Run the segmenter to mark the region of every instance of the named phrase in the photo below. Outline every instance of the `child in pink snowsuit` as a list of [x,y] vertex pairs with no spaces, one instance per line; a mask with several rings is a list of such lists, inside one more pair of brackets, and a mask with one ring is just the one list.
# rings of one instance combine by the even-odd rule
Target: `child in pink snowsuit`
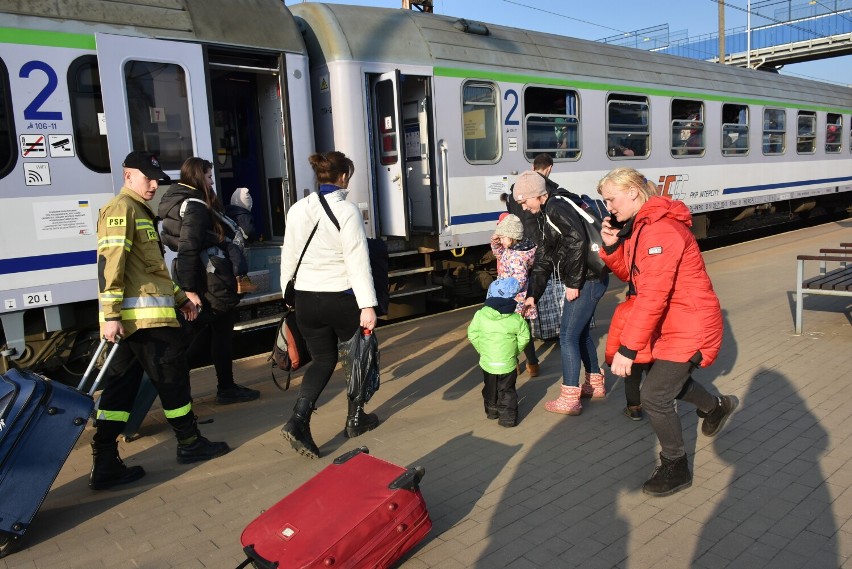
[[[523,315],[524,302],[526,298],[528,274],[533,264],[536,248],[531,239],[524,237],[523,224],[517,216],[512,214],[503,214],[490,241],[491,248],[497,260],[497,272],[500,279],[510,277],[516,278],[520,286],[519,293],[514,297],[518,304],[516,311]],[[527,362],[527,369],[531,377],[539,376],[539,362],[535,353],[532,337],[524,351]],[[537,315],[534,308],[527,311],[526,318],[535,319]]]

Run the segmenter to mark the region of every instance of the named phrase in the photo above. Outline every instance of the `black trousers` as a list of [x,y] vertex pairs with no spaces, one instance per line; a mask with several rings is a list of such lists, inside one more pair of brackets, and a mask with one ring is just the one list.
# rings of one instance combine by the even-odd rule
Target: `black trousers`
[[625,388],[626,402],[627,406],[635,407],[641,405],[640,391],[640,387],[643,376],[651,367],[651,363],[640,364],[634,362],[631,367],[631,374],[625,378],[624,382]]
[[190,335],[191,339],[187,354],[187,359],[192,365],[196,365],[205,359],[208,353],[215,369],[217,380],[217,389],[221,391],[233,387],[235,383],[233,373],[233,329],[236,318],[235,311],[222,312],[205,305],[197,319],[185,327],[185,331]]
[[517,420],[518,400],[516,388],[517,370],[515,369],[508,373],[502,374],[493,374],[483,370],[484,384],[482,392],[486,414],[496,411],[501,419],[512,421]]
[[194,428],[194,416],[191,409],[191,399],[189,377],[189,369],[185,355],[186,343],[185,337],[180,328],[160,327],[138,330],[120,342],[103,383],[103,391],[98,405],[97,430],[93,440],[99,443],[113,443],[123,429],[133,405],[143,373],[147,373],[159,395],[166,418],[179,436]]
[[660,443],[662,455],[670,459],[677,459],[685,455],[685,451],[681,422],[675,404],[676,398],[687,402],[704,412],[710,412],[716,405],[716,398],[705,390],[702,386],[691,377],[691,373],[698,365],[700,358],[700,352],[696,361],[676,362],[657,359],[652,365],[641,388],[641,404]]
[[312,360],[302,380],[299,397],[306,398],[314,405],[327,384],[338,361],[338,342],[351,339],[360,327],[360,310],[354,295],[342,292],[313,292],[295,290],[297,324],[306,342]]

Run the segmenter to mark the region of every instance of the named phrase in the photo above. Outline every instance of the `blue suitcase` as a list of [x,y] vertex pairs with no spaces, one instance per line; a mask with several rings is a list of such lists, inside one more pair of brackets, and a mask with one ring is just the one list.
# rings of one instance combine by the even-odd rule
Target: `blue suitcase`
[[20,539],[25,534],[59,472],[82,432],[94,408],[93,394],[116,350],[112,349],[95,381],[87,391],[82,391],[92,373],[96,362],[106,345],[103,339],[77,390],[29,371],[12,369],[0,377],[0,498],[0,558],[12,552]]

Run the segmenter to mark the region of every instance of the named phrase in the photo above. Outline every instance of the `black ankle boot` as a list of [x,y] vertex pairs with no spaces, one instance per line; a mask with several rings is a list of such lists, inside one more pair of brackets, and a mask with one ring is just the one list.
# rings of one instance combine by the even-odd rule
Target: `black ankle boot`
[[209,460],[227,454],[230,450],[229,446],[224,442],[214,442],[210,441],[198,433],[189,439],[179,440],[176,453],[178,463],[185,464]]
[[379,419],[376,414],[366,413],[363,409],[363,405],[349,400],[348,407],[348,412],[345,429],[345,437],[350,438],[359,436],[375,428],[379,423]]
[[92,442],[93,465],[90,475],[89,487],[93,490],[101,490],[136,481],[145,475],[144,469],[140,466],[127,467],[120,458],[118,454],[117,443],[100,443]]
[[283,427],[281,431],[282,436],[291,443],[294,450],[307,457],[313,459],[320,458],[319,450],[312,438],[309,425],[311,413],[314,409],[312,403],[306,398],[299,398],[296,403],[291,417]]
[[222,456],[231,451],[227,443],[210,441],[202,436],[197,426],[197,417],[193,414],[175,419],[168,419],[173,428],[178,442],[176,452],[177,462],[183,464],[205,461]]
[[709,412],[696,411],[699,417],[703,418],[701,428],[702,432],[705,436],[712,437],[718,434],[722,429],[726,422],[737,406],[737,400],[730,396],[724,396],[716,397],[716,406]]
[[690,487],[692,483],[692,476],[689,469],[688,458],[686,454],[679,458],[675,459],[669,459],[660,454],[661,463],[655,470],[651,477],[643,486],[643,492],[651,496],[660,497],[668,496],[682,490]]

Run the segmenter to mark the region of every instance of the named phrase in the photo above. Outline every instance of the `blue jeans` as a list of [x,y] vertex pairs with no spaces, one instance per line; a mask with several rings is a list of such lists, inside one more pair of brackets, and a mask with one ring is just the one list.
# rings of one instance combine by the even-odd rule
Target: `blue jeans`
[[599,280],[587,280],[580,291],[578,298],[573,301],[564,303],[560,328],[560,347],[562,363],[563,385],[579,387],[580,362],[588,373],[600,373],[600,368],[596,349],[590,335],[590,324],[597,305],[599,301],[605,293],[608,285],[608,275]]

